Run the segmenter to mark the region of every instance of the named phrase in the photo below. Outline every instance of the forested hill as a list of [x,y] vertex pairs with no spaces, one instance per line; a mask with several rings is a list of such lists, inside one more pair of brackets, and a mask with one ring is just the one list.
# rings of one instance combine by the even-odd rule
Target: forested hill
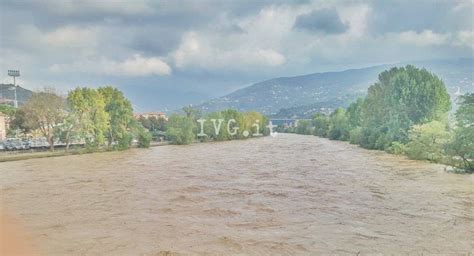
[[474,59],[456,59],[454,60],[443,60],[402,63],[391,65],[383,65],[358,69],[354,69],[338,72],[317,73],[301,76],[276,78],[257,83],[222,97],[205,102],[197,107],[205,112],[215,111],[230,108],[242,111],[255,110],[268,115],[283,117],[306,117],[318,112],[329,112],[339,106],[346,106],[356,98],[363,95],[371,84],[376,81],[379,73],[394,66],[401,66],[412,64],[418,67],[425,68],[439,76],[445,82],[449,93],[453,96],[470,91],[474,91],[473,67]]
[[[0,84],[0,103],[9,103],[13,104],[14,98],[14,85],[12,84]],[[33,94],[33,92],[18,85],[17,90],[17,97],[19,105],[21,105],[27,101]]]

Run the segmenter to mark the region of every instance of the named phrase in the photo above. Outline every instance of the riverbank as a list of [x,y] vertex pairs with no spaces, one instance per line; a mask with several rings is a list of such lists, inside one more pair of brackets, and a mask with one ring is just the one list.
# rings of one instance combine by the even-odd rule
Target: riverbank
[[[91,154],[98,153],[111,152],[116,150],[104,148],[97,150],[88,150],[84,148],[72,148],[67,151],[63,148],[59,148],[54,151],[45,150],[41,151],[8,151],[0,152],[0,163],[3,162],[18,161],[32,159],[44,158],[59,157],[73,155]],[[151,143],[149,147],[154,147],[168,145],[170,144],[167,142],[161,142],[159,143]],[[134,146],[130,148],[138,148]]]
[[[459,168],[459,164],[455,164],[460,162],[460,158],[445,156],[440,160],[436,161],[425,159],[412,158],[402,150],[392,150],[394,149],[389,150],[373,149],[365,148],[358,144],[347,140],[331,139],[321,136],[309,134],[296,133],[288,132],[283,133],[290,134],[296,134],[302,136],[314,136],[327,139],[334,141],[338,141],[352,145],[356,145],[362,149],[373,151],[379,151],[394,155],[401,156],[414,161],[419,161],[436,164],[445,165],[445,171],[453,173],[462,174],[474,174],[474,172],[471,170]],[[404,146],[401,144],[396,144],[400,147]]]
[[[38,151],[6,151],[0,152],[0,163],[3,162],[18,161],[31,159],[46,158],[74,155],[91,154],[118,151],[111,149],[103,148],[99,150],[90,151],[84,148],[73,148],[67,151],[63,148],[58,148],[53,151],[46,150]],[[173,145],[168,141],[159,142],[151,143],[149,147],[156,147],[160,146]],[[192,144],[203,143],[210,143],[208,144],[224,142],[226,141],[213,140],[205,141],[195,140]],[[248,139],[253,139],[262,138],[266,136],[262,136],[258,137],[246,138]],[[133,148],[138,148],[135,146],[123,151],[129,150]]]
[[40,158],[45,158],[54,157],[65,156],[69,155],[82,154],[81,152],[74,150],[69,151],[61,150],[57,150],[55,151],[49,151],[27,152],[1,152],[0,155],[0,162],[18,161],[23,160],[33,159]]

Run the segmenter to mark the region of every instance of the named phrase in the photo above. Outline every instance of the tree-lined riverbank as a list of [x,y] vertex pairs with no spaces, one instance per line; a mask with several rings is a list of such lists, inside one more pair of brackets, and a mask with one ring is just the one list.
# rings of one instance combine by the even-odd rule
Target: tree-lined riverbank
[[407,155],[410,159],[424,160],[451,165],[460,168],[459,172],[474,172],[474,94],[467,94],[459,97],[457,110],[454,118],[450,117],[451,102],[443,81],[433,74],[424,69],[419,69],[413,66],[408,66],[401,68],[393,68],[380,74],[378,81],[369,87],[367,96],[359,99],[350,105],[347,109],[339,108],[329,115],[319,114],[315,115],[311,121],[301,121],[295,129],[291,127],[284,131],[302,134],[310,134],[335,140],[349,141],[353,144],[357,144],[364,148],[382,150],[390,153]]

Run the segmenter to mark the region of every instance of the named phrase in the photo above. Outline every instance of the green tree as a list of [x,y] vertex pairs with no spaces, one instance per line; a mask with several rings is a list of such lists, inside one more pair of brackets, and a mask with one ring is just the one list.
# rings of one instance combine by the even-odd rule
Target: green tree
[[50,89],[45,89],[45,90],[34,94],[21,108],[28,127],[39,130],[43,136],[47,139],[51,150],[54,150],[55,131],[55,127],[62,122],[66,114],[66,105],[65,100]]
[[69,111],[68,111],[66,115],[61,123],[54,128],[56,128],[56,132],[58,139],[66,144],[66,151],[69,151],[71,141],[78,138],[77,127],[78,129],[78,121],[74,113]]
[[138,120],[142,125],[145,128],[151,131],[152,131],[152,125],[150,119],[152,118],[146,118],[142,116],[141,115],[138,119]]
[[317,113],[313,118],[312,123],[314,127],[314,135],[321,137],[328,137],[329,125],[330,124],[329,119],[325,114],[321,113]]
[[414,125],[409,133],[409,138],[410,140],[405,149],[407,156],[412,159],[427,160],[436,162],[442,160],[444,155],[444,149],[450,138],[450,134],[447,129],[447,125],[441,122],[437,121],[433,121],[428,123],[419,125]]
[[156,123],[155,121],[152,122],[158,131],[166,131],[167,127],[167,120],[165,118],[161,117],[160,117],[156,119]]
[[453,141],[449,144],[448,149],[449,155],[454,158],[454,164],[464,169],[469,172],[474,172],[474,93],[469,93],[460,97],[459,106],[456,112],[456,118],[457,124]]
[[299,120],[297,124],[295,132],[298,134],[308,135],[313,134],[312,129],[313,128],[311,122],[312,121],[306,120]]
[[200,118],[201,117],[201,113],[198,109],[194,108],[190,105],[182,108],[182,109],[185,113],[186,117],[192,119],[192,120],[196,120]]
[[148,148],[150,147],[150,143],[152,139],[152,137],[150,133],[144,130],[141,130],[138,135],[138,147],[141,148]]
[[227,131],[227,121],[224,116],[222,112],[213,112],[208,114],[203,118],[207,121],[204,124],[204,132],[207,136],[201,138],[201,139],[208,140],[214,140],[218,141],[229,140],[231,139],[229,134]]
[[115,88],[108,86],[97,89],[101,95],[104,101],[105,105],[104,109],[107,114],[108,120],[108,130],[105,135],[107,139],[109,148],[112,144],[116,143],[116,148],[122,150],[128,148],[131,144],[132,140],[131,138],[132,136],[130,132],[130,122],[134,119],[133,114],[133,109],[131,104],[129,100],[125,98],[122,92]]
[[175,115],[169,116],[168,127],[166,133],[167,137],[172,144],[176,144],[180,145],[192,143],[195,137],[194,131],[195,127],[195,122],[191,118],[183,116]]
[[10,117],[13,117],[15,115],[16,111],[17,110],[13,107],[7,104],[0,104],[0,112]]
[[346,112],[348,124],[350,128],[354,128],[359,127],[362,125],[363,121],[362,108],[363,108],[364,100],[363,98],[358,98],[355,102],[351,103],[347,109],[347,112]]
[[167,130],[167,121],[165,118],[161,117],[158,118],[154,117],[145,118],[141,115],[138,120],[142,125],[145,128],[150,131],[154,139],[155,138],[156,138],[161,134]]
[[380,74],[378,81],[368,89],[368,94],[363,103],[362,110],[362,133],[361,144],[363,147],[379,149],[386,149],[395,141],[406,143],[409,141],[408,132],[413,125],[423,124],[435,120],[443,120],[446,116],[451,106],[450,99],[443,82],[436,76],[423,69],[419,69],[411,65],[401,68],[393,68]]
[[351,130],[350,129],[349,136],[349,142],[352,144],[359,144],[361,143],[362,133],[362,128],[360,127],[356,127]]
[[474,93],[468,93],[459,97],[459,106],[455,114],[458,128],[459,127],[465,128],[468,127],[473,127],[474,125]]
[[12,118],[10,122],[9,129],[10,132],[17,129],[24,133],[30,132],[30,131],[35,128],[30,126],[32,125],[27,121],[26,112],[21,108],[17,110],[16,111]]
[[255,111],[249,111],[251,112],[247,112],[243,113],[243,123],[244,123],[240,128],[239,133],[241,137],[246,138],[246,137],[242,135],[244,131],[249,131],[250,135],[254,136],[257,134],[264,135],[264,136],[269,134],[269,130],[266,126],[268,125],[268,118],[267,118],[260,113]]
[[78,125],[78,133],[81,138],[84,139],[88,148],[96,148],[102,145],[105,141],[106,135],[109,130],[108,115],[105,109],[106,104],[101,93],[94,89],[88,88],[77,88],[74,90],[69,92],[68,99],[69,107],[76,117]]
[[152,116],[152,117],[149,118],[149,130],[152,131],[165,131],[166,129],[167,122],[165,118],[161,117],[159,117],[157,118]]
[[329,128],[328,135],[329,139],[336,140],[349,140],[349,123],[346,114],[345,110],[342,108],[338,108],[332,113],[331,114],[329,118]]

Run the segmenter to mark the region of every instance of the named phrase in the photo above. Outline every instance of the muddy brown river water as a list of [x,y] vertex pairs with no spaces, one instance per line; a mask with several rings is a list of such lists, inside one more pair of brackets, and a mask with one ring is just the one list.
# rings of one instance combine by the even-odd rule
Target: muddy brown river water
[[443,166],[409,160],[380,152],[365,150],[349,144],[308,136],[281,134],[274,138],[269,137],[252,140],[197,144],[186,146],[165,146],[142,150],[71,156],[0,163],[0,178],[2,212],[12,217],[23,229],[36,250],[44,255],[302,255],[335,254],[361,255],[378,253],[389,254],[473,254],[474,220],[474,176],[446,173]]

